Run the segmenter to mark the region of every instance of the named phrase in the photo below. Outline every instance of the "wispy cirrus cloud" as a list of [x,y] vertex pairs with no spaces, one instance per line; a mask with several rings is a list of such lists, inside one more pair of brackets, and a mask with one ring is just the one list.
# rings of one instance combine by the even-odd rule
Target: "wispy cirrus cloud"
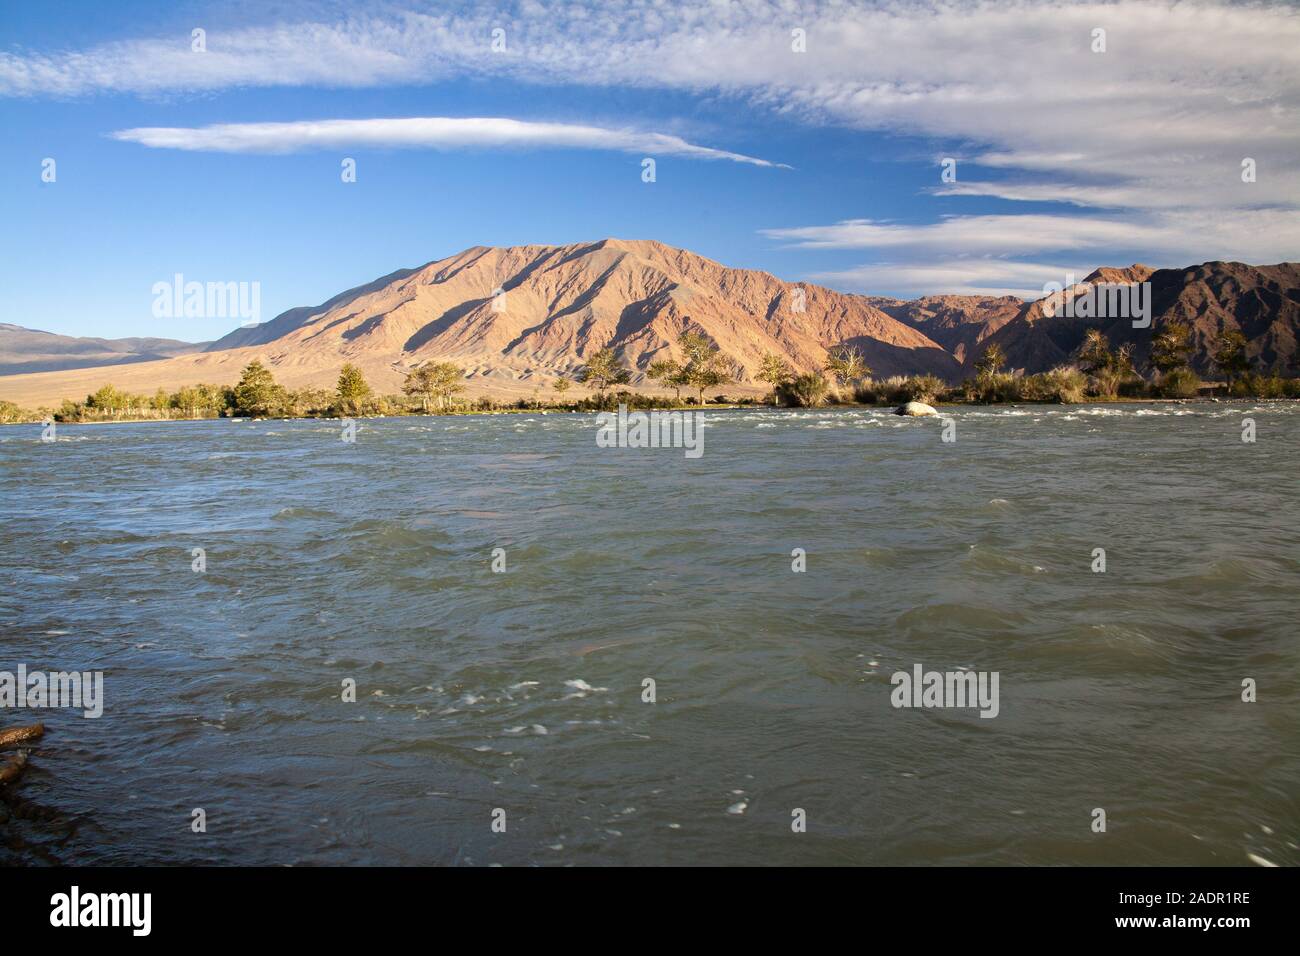
[[916,253],[1000,255],[1025,254],[1040,250],[1072,250],[1120,245],[1162,245],[1168,235],[1161,229],[1118,220],[1035,214],[1021,215],[946,216],[933,224],[899,224],[860,219],[844,221],[830,225],[767,229],[760,232],[770,238],[787,241],[799,248],[900,250]]
[[772,168],[784,165],[741,154],[694,144],[672,134],[577,124],[527,121],[500,117],[415,117],[218,124],[201,127],[149,127],[121,130],[111,134],[113,138],[154,148],[235,153],[286,153],[316,149],[369,147],[451,149],[484,148],[579,148],[618,151],[650,155],[671,155],[706,160],[723,160]]
[[[961,276],[999,288],[1034,289],[1048,252],[1130,249],[1142,257],[1186,262],[1214,258],[1267,262],[1297,257],[1300,205],[1300,11],[1287,2],[1215,0],[987,0],[981,3],[752,0],[743,5],[676,1],[608,7],[532,1],[498,11],[413,8],[209,32],[207,53],[191,53],[187,35],[139,38],[61,53],[0,53],[0,96],[82,96],[106,92],[155,94],[267,86],[367,87],[431,83],[458,78],[504,78],[533,84],[670,90],[715,96],[800,123],[927,137],[941,156],[957,158],[957,182],[939,183],[937,160],[932,195],[1057,204],[1060,213],[952,218],[912,228],[870,221],[770,231],[770,236],[819,248],[858,248],[891,258],[894,275],[938,281]],[[791,44],[794,30],[804,30],[806,53]],[[504,30],[505,48],[492,49],[493,30]],[[1241,175],[1247,158],[1258,170],[1253,180]],[[857,277],[876,278],[871,263]]]
[[814,272],[808,278],[842,289],[867,294],[879,294],[880,289],[889,289],[892,295],[912,297],[937,293],[986,296],[1016,296],[1026,299],[1041,298],[1045,284],[1054,282],[1063,284],[1067,274],[1073,272],[1077,279],[1083,278],[1093,270],[1082,262],[1047,263],[1010,261],[993,258],[966,258],[919,262],[885,261],[843,270]]
[[[940,291],[970,294],[1009,294],[1038,298],[1047,282],[1064,283],[1070,271],[1080,279],[1098,265],[1129,265],[1128,261],[1102,261],[1111,250],[1123,249],[1153,265],[1196,263],[1218,259],[1267,264],[1287,258],[1277,250],[1300,250],[1300,217],[1288,210],[1192,210],[1142,212],[1127,220],[1047,214],[972,216],[949,216],[932,223],[904,224],[849,220],[831,224],[762,230],[760,234],[806,249],[862,249],[887,258],[841,271],[812,273],[809,277],[853,291],[870,292],[887,287],[898,294],[921,295]],[[1046,257],[1060,265],[1044,263]]]
[[[676,89],[728,95],[806,122],[922,135],[939,139],[960,163],[959,190],[979,184],[983,195],[1122,205],[1128,208],[1300,205],[1296,155],[1300,150],[1300,12],[1285,2],[1237,4],[1226,0],[1122,0],[1100,3],[1030,0],[969,4],[808,1],[796,7],[779,0],[735,4],[661,3],[618,7],[532,2],[499,11],[389,6],[381,14],[209,30],[205,53],[192,53],[187,33],[124,40],[69,52],[0,53],[0,95],[32,97],[122,92],[150,94],[263,86],[367,87],[438,82],[457,77],[502,77],[542,84]],[[1246,190],[1238,177],[1243,157],[1257,160],[1261,175]],[[997,166],[1009,174],[993,182],[981,180],[980,166]],[[807,53],[794,52],[790,31],[805,30]],[[1105,30],[1105,52],[1093,52],[1095,30]],[[503,30],[504,47],[493,48],[493,30]]]

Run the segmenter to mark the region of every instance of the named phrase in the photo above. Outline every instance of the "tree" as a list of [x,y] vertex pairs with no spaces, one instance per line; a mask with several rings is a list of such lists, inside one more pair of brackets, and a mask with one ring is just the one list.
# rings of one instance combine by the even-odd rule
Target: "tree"
[[227,408],[233,407],[234,401],[233,389],[228,386],[220,386],[208,384],[200,384],[195,387],[199,394],[198,409],[204,411],[210,410],[219,415]]
[[1213,354],[1213,363],[1223,373],[1228,385],[1232,384],[1234,380],[1249,371],[1251,363],[1247,351],[1247,340],[1239,330],[1224,330],[1217,337]]
[[679,336],[678,344],[684,354],[686,361],[680,375],[683,384],[696,389],[698,394],[698,404],[704,405],[704,391],[730,382],[733,378],[723,369],[721,352],[713,341],[701,333],[686,331]]
[[758,379],[771,385],[773,390],[773,405],[777,403],[777,391],[780,386],[791,379],[791,370],[785,359],[772,353],[765,353],[761,363]]
[[337,403],[340,410],[346,414],[358,414],[363,408],[374,392],[366,381],[360,369],[351,363],[345,363],[341,371],[336,389]]
[[988,380],[998,375],[1006,364],[1006,355],[999,345],[992,343],[985,348],[980,359],[976,362],[975,367],[977,374],[977,379]]
[[422,403],[422,410],[427,414],[429,410],[430,400],[436,397],[440,411],[452,396],[464,390],[463,374],[460,368],[451,362],[424,364],[410,371],[402,386],[403,392],[410,396],[420,396]]
[[87,397],[85,404],[88,408],[97,409],[111,415],[121,410],[129,409],[129,396],[118,390],[110,384],[106,384],[98,390]]
[[171,404],[180,411],[185,412],[192,418],[198,417],[198,410],[203,406],[204,398],[199,386],[185,386],[171,396]]
[[683,373],[683,367],[676,361],[669,359],[661,359],[653,362],[648,366],[646,374],[653,381],[658,381],[664,386],[674,388],[676,398],[680,402],[680,390],[686,384]]
[[570,388],[572,383],[566,378],[560,377],[553,384],[553,388],[559,398],[563,399],[565,394]]
[[284,389],[275,383],[272,373],[259,360],[255,360],[243,369],[240,380],[234,390],[234,408],[237,414],[255,417],[268,415],[278,405],[282,403],[284,396]]
[[1111,367],[1113,360],[1107,337],[1097,328],[1089,328],[1077,352],[1077,357],[1081,365],[1081,370],[1091,374],[1095,374]]
[[1175,369],[1187,366],[1191,348],[1191,327],[1186,323],[1174,321],[1167,324],[1152,339],[1150,356],[1152,365],[1162,373],[1166,374]]
[[838,384],[842,386],[847,385],[860,379],[871,372],[859,351],[855,348],[847,346],[841,346],[828,352],[827,361],[824,367],[826,371],[832,375]]
[[586,365],[578,371],[577,380],[582,383],[594,385],[603,399],[605,390],[612,385],[625,384],[630,380],[631,372],[622,365],[613,349],[606,347],[593,354]]

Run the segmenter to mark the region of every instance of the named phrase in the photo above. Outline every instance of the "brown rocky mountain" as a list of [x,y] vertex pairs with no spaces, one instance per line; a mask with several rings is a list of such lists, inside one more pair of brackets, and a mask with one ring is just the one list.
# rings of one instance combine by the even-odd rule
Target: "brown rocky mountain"
[[[999,344],[1007,355],[1009,368],[1033,373],[1069,362],[1089,328],[1100,328],[1114,346],[1130,342],[1136,364],[1142,368],[1148,360],[1152,335],[1169,322],[1180,321],[1192,327],[1192,366],[1205,376],[1214,374],[1210,358],[1216,336],[1225,329],[1241,330],[1248,342],[1248,352],[1256,368],[1292,377],[1300,375],[1300,351],[1297,347],[1297,335],[1300,330],[1300,263],[1259,266],[1217,261],[1180,269],[1152,269],[1138,264],[1126,269],[1099,269],[1086,279],[1085,283],[1113,283],[1150,282],[1151,328],[1135,329],[1130,318],[1082,318],[1060,314],[1061,293],[1025,305],[1016,317],[987,336],[984,344]],[[965,372],[970,373],[976,355],[964,357]]]
[[[822,367],[828,349],[842,344],[859,348],[875,375],[932,373],[954,382],[963,378],[988,342],[1003,346],[1013,368],[1033,373],[1067,362],[1089,326],[1101,326],[1115,344],[1132,340],[1138,360],[1144,360],[1152,330],[1133,330],[1129,320],[1071,319],[1012,297],[934,296],[908,301],[842,293],[807,283],[787,283],[765,272],[729,268],[690,252],[652,241],[606,240],[561,246],[475,247],[416,269],[399,271],[341,294],[318,306],[291,309],[263,325],[230,333],[198,353],[125,365],[0,377],[0,396],[31,408],[83,396],[108,381],[133,393],[205,382],[231,385],[248,362],[259,358],[289,387],[332,387],[343,362],[356,363],[379,392],[396,392],[407,370],[428,360],[453,361],[466,370],[470,394],[525,395],[579,369],[596,350],[612,346],[635,372],[633,385],[648,390],[643,371],[656,358],[676,355],[676,338],[688,328],[711,336],[729,360],[738,383],[722,390],[755,395],[767,387],[753,379],[765,352],[781,354],[799,371]],[[1300,264],[1259,267],[1216,262],[1184,269],[1150,271],[1146,266],[1097,271],[1087,281],[1151,281],[1155,329],[1176,318],[1193,324],[1197,365],[1205,372],[1208,344],[1221,328],[1242,328],[1260,365],[1298,374],[1296,338],[1300,319]]]
[[65,397],[80,398],[108,380],[121,389],[145,393],[199,382],[234,383],[244,365],[256,358],[271,366],[277,380],[291,387],[332,386],[344,361],[358,365],[378,391],[396,392],[407,370],[428,360],[453,361],[466,370],[471,393],[525,394],[577,371],[596,350],[613,346],[634,371],[633,384],[645,389],[644,370],[656,358],[677,355],[676,339],[686,329],[702,331],[716,342],[731,364],[737,383],[729,391],[757,393],[765,388],[753,378],[766,351],[784,355],[797,369],[821,368],[828,348],[843,344],[857,347],[878,375],[926,372],[953,378],[961,366],[938,342],[859,297],[804,283],[786,283],[765,272],[728,268],[696,254],[657,242],[608,240],[561,246],[476,247],[413,270],[403,270],[342,294],[317,307],[293,309],[258,327],[234,331],[197,354],[121,369],[12,376],[0,380],[0,396],[27,405],[55,403]]
[[984,339],[1014,319],[1025,308],[1025,301],[1015,296],[987,297],[963,295],[934,295],[911,300],[872,297],[867,300],[883,312],[917,329],[939,344],[960,363],[977,354]]
[[257,329],[237,331],[208,347],[209,353],[256,344],[266,349],[274,365],[312,355],[358,361],[377,355],[392,365],[410,367],[430,359],[456,361],[472,376],[515,381],[576,371],[593,352],[608,346],[617,350],[627,365],[641,374],[656,357],[676,356],[676,339],[686,329],[705,332],[731,361],[738,381],[751,382],[766,351],[782,354],[801,369],[821,366],[827,347],[846,343],[858,347],[872,367],[885,374],[922,370],[948,375],[957,368],[952,356],[924,334],[873,306],[868,299],[811,285],[786,283],[764,272],[727,268],[697,255],[656,242],[609,240],[566,246],[478,247],[348,292],[314,310],[296,309]]
[[24,327],[8,323],[0,323],[0,376],[29,372],[38,372],[152,361],[200,351],[206,347],[207,343],[189,343],[165,338],[134,338],[112,339],[72,337]]

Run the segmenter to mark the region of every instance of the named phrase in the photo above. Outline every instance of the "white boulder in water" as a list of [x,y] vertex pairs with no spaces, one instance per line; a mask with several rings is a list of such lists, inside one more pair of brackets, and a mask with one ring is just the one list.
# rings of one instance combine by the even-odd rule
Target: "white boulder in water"
[[910,401],[896,409],[896,414],[906,416],[916,417],[937,416],[938,412],[935,408],[925,403],[914,401]]

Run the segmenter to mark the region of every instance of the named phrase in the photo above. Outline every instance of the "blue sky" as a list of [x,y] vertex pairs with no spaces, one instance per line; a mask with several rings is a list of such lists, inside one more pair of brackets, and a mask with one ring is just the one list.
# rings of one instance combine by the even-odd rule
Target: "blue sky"
[[[1297,163],[1297,18],[1290,9],[1165,8],[1149,5],[996,5],[957,12],[923,6],[638,4],[622,16],[541,4],[381,5],[361,17],[336,4],[80,4],[0,13],[0,163],[4,321],[74,335],[217,338],[237,320],[155,318],[151,286],[180,272],[190,281],[260,282],[263,320],[293,306],[316,304],[349,287],[480,244],[565,243],[608,237],[659,239],[732,265],[884,296],[972,291],[1030,293],[1098,265],[1183,265],[1218,257],[1260,262],[1299,258]],[[941,183],[940,158],[957,158],[957,183]],[[1094,53],[1093,23],[1105,23],[1110,48]],[[357,183],[340,181],[342,158],[357,160]],[[656,182],[642,183],[641,160],[655,157]],[[1244,156],[1260,167],[1256,181],[1241,181]],[[207,51],[191,50],[192,28],[205,29]],[[56,160],[56,182],[40,181],[44,158]],[[505,31],[506,51],[491,51],[494,23]],[[436,121],[415,130],[388,122],[408,117]],[[791,49],[793,28],[805,30],[807,53]],[[315,122],[357,120],[324,136]],[[1195,79],[1186,75],[1188,57],[1201,57]],[[463,119],[492,120],[469,130]]]

